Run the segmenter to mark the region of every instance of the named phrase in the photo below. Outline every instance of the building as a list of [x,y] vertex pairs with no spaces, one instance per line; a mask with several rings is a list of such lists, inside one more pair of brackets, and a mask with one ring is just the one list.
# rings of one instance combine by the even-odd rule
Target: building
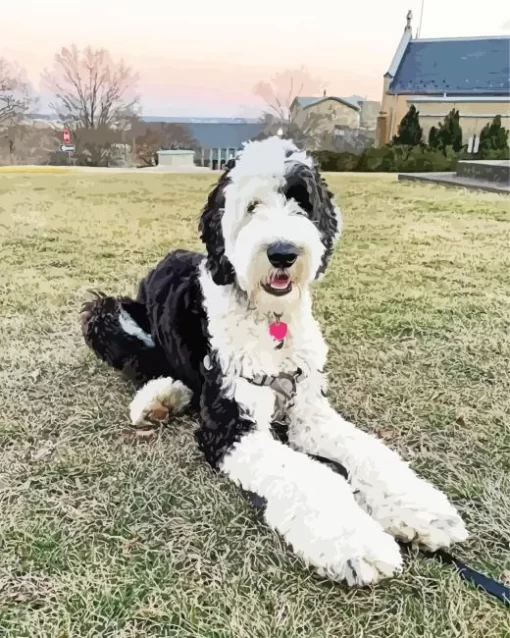
[[185,126],[199,147],[195,154],[195,163],[200,166],[205,166],[215,169],[221,168],[225,162],[243,148],[243,144],[257,136],[263,131],[263,124],[256,120],[237,118],[189,118],[167,117],[143,117],[142,120],[146,122],[159,122],[180,124]]
[[290,107],[290,118],[292,122],[307,134],[308,139],[307,146],[312,149],[317,149],[321,147],[325,138],[334,139],[345,134],[346,130],[360,129],[360,107],[344,98],[333,96],[327,96],[325,90],[322,97],[306,97],[300,96],[295,98]]
[[376,128],[377,116],[380,110],[380,103],[367,100],[361,96],[353,95],[349,97],[327,96],[325,90],[321,97],[309,97],[299,96],[294,99],[290,108],[290,120],[307,134],[307,147],[312,150],[323,149],[342,151],[358,152],[373,143]]
[[510,36],[421,39],[413,38],[411,26],[412,15],[409,11],[405,29],[390,66],[384,77],[381,110],[377,119],[376,141],[379,146],[386,144],[397,134],[400,121],[413,104],[418,111],[426,142],[431,126],[436,126],[453,108],[459,111],[464,141],[480,133],[481,129],[497,115],[501,116],[503,125],[510,128]]

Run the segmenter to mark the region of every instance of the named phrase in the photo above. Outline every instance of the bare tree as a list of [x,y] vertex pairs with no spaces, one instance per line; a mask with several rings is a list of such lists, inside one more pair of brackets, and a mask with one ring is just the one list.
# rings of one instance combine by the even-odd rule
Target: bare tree
[[264,101],[265,105],[264,111],[283,123],[290,122],[290,108],[295,98],[304,95],[317,95],[321,90],[321,83],[319,79],[315,78],[303,67],[299,67],[292,69],[287,69],[274,75],[270,81],[260,82],[254,86],[254,93]]
[[177,123],[151,122],[144,122],[138,118],[133,118],[130,128],[128,139],[132,142],[134,154],[138,162],[143,166],[149,166],[154,165],[157,161],[157,151],[178,149],[185,150],[195,150],[199,148],[198,142],[194,138],[189,129],[186,125]]
[[35,103],[30,85],[26,78],[23,70],[15,64],[10,62],[4,58],[0,58],[0,127],[11,127],[19,122]]
[[275,116],[265,112],[259,120],[262,125],[262,131],[253,140],[259,140],[276,135],[280,135],[285,138],[290,138],[299,146],[314,149],[322,138],[320,128],[321,118],[317,113],[308,113],[298,124],[290,118],[289,120],[283,121]]
[[90,47],[80,50],[73,44],[70,48],[63,48],[55,57],[53,67],[44,71],[42,77],[43,84],[55,95],[56,101],[50,105],[65,123],[88,129],[97,129],[105,127],[116,127],[132,115],[139,103],[139,99],[134,92],[138,82],[138,75],[122,61],[115,63],[106,49],[95,50]]
[[299,125],[293,120],[291,108],[295,99],[302,96],[316,96],[323,90],[321,81],[313,76],[303,67],[287,69],[274,75],[270,81],[260,82],[254,86],[254,93],[264,101],[265,105],[261,120],[263,127],[263,131],[259,138],[280,133],[285,137],[292,137],[296,143],[303,145],[310,143],[315,136],[319,118],[315,115],[309,114],[305,117],[301,117]]
[[50,126],[46,126],[40,123],[27,121],[25,124],[21,122],[13,126],[6,129],[4,135],[0,134],[0,164],[20,165],[27,164],[34,164],[38,165],[47,163],[49,155],[55,150],[59,142],[59,138],[58,131]]
[[122,142],[122,138],[139,104],[139,99],[135,92],[139,76],[122,61],[115,62],[108,51],[102,48],[94,50],[90,46],[82,50],[73,45],[68,48],[64,48],[55,56],[53,67],[44,71],[42,75],[42,82],[55,95],[55,101],[50,105],[71,131],[76,148],[74,157],[78,164],[98,166],[109,166],[113,150]]

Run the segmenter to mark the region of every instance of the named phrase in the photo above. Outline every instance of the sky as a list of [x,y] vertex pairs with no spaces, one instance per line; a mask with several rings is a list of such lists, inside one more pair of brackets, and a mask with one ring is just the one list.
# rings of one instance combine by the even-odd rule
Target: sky
[[[25,0],[9,3],[8,11],[3,11],[0,26],[0,55],[17,62],[24,67],[35,88],[39,89],[40,72],[51,65],[55,52],[67,45],[106,47],[117,60],[121,58],[140,73],[139,89],[144,115],[234,117],[254,117],[260,114],[261,103],[252,91],[258,81],[269,80],[277,71],[303,66],[318,79],[330,95],[346,96],[356,94],[377,100],[381,99],[382,77],[387,70],[404,29],[407,10],[412,8],[414,32],[419,24],[421,0],[361,0],[355,3],[336,0],[257,0],[252,4],[242,0],[145,0]],[[469,3],[464,0],[425,0],[420,37],[510,35],[510,3],[506,0],[486,0],[482,3]]]

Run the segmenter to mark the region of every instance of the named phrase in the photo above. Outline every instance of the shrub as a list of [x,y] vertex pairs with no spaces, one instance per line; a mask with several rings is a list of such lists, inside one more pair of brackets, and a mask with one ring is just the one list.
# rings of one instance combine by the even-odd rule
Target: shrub
[[510,148],[494,150],[490,149],[480,153],[480,159],[493,160],[510,160]]
[[438,129],[434,126],[432,126],[429,132],[428,140],[428,144],[430,148],[437,149],[439,146],[439,142]]
[[69,153],[58,150],[54,151],[50,151],[48,154],[47,159],[45,163],[51,166],[70,166],[74,164],[72,157]]
[[414,105],[411,105],[406,115],[402,119],[398,128],[398,134],[393,137],[392,143],[393,145],[418,146],[423,143],[423,131],[419,122],[419,113]]
[[368,149],[361,154],[357,167],[357,171],[368,172],[392,172],[400,170],[400,166],[402,162],[402,158],[407,155],[407,147],[403,146],[387,146],[378,148]]
[[383,147],[367,149],[359,156],[348,153],[337,153],[330,151],[318,151],[313,153],[323,171],[391,172],[439,172],[455,170],[458,157],[451,147],[447,147],[444,152],[421,146],[389,145]]
[[490,149],[481,151],[479,149],[477,154],[469,153],[464,149],[459,155],[459,160],[496,160],[500,161],[505,160],[510,160],[510,150],[508,147],[507,149],[495,150]]
[[357,170],[369,172],[443,172],[456,170],[457,157],[451,148],[447,148],[444,153],[424,146],[409,146],[397,145],[395,146],[388,146],[376,149],[369,149],[362,154],[358,163]]
[[444,153],[448,147],[452,147],[457,154],[463,149],[462,138],[462,130],[460,124],[460,115],[458,110],[452,109],[445,117],[443,122],[438,125],[439,128],[432,127],[429,133],[429,146]]
[[479,153],[485,157],[486,153],[502,151],[508,151],[508,137],[509,133],[501,124],[501,115],[496,115],[492,122],[483,128],[480,134]]
[[324,150],[318,151],[312,152],[313,157],[317,160],[321,168],[321,170],[335,172],[346,172],[355,171],[360,157],[353,153],[347,152],[339,152]]

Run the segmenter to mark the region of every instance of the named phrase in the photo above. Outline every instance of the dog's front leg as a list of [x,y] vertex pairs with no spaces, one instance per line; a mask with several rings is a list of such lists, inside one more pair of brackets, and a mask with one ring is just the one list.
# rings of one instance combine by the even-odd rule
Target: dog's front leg
[[270,432],[269,421],[274,397],[270,388],[245,388],[246,380],[239,379],[229,383],[229,388],[213,374],[205,382],[201,401],[201,424],[196,434],[199,446],[209,462],[245,490],[262,497],[266,501],[265,519],[306,562],[313,565],[319,573],[335,580],[361,585],[372,583],[396,573],[401,569],[401,556],[398,546],[390,535],[358,506],[345,479],[327,467],[275,440]]
[[388,532],[399,538],[409,541],[416,541],[433,550],[467,538],[466,528],[456,510],[443,493],[421,478],[392,450],[374,436],[364,432],[345,420],[332,408],[322,393],[319,380],[310,379],[299,384],[296,400],[291,412],[290,443],[296,449],[328,458],[340,463],[346,468],[358,502]]

